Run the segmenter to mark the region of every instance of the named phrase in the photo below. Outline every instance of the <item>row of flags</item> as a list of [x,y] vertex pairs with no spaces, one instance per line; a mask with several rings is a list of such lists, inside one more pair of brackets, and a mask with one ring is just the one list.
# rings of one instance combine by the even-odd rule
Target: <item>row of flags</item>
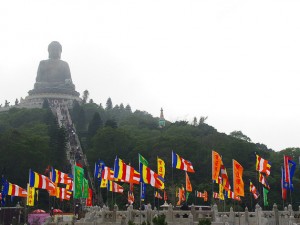
[[[143,156],[139,154],[139,170],[135,170],[130,164],[126,164],[122,159],[116,157],[113,168],[107,167],[103,161],[98,161],[95,165],[95,177],[99,182],[101,188],[105,188],[109,191],[123,194],[124,188],[116,182],[123,182],[131,184],[128,193],[128,203],[133,205],[134,199],[133,191],[134,185],[141,184],[141,199],[145,199],[145,195],[146,185],[150,185],[155,188],[154,197],[160,199],[166,200],[167,196],[165,188],[165,162],[161,158],[157,158],[157,172],[151,169],[147,160]],[[70,200],[72,196],[74,199],[83,198],[87,199],[87,205],[92,204],[92,191],[89,187],[88,181],[84,176],[84,169],[75,165],[73,168],[73,174],[64,173],[54,168],[51,168],[49,177],[38,173],[30,169],[27,190],[20,187],[5,180],[2,180],[2,199],[9,196],[27,197],[27,204],[30,206],[34,205],[34,198],[37,193],[36,189],[44,189],[48,191],[50,196],[54,196],[62,200]],[[213,182],[219,185],[219,192],[213,192],[211,197],[222,200],[229,198],[240,201],[244,194],[244,185],[243,176],[244,168],[236,160],[232,159],[233,181],[233,186],[231,187],[228,175],[221,156],[216,151],[212,151],[212,178]],[[191,162],[183,158],[172,151],[172,168],[174,168],[185,171],[185,187],[178,188],[176,192],[178,199],[177,206],[187,200],[189,195],[193,190],[188,173],[194,173],[195,171]],[[268,205],[267,197],[270,187],[267,180],[271,172],[271,164],[272,163],[256,154],[256,170],[258,173],[258,181],[263,185],[263,194],[264,204]],[[295,172],[296,164],[290,156],[284,156],[284,163],[282,169],[282,176],[281,183],[283,200],[286,200],[287,190],[293,191],[293,184],[292,179]],[[260,195],[258,190],[250,180],[249,189],[255,199],[259,199]],[[208,201],[208,195],[206,191],[203,192],[195,191],[195,196],[204,199],[204,201]],[[159,191],[163,191],[163,197]]]

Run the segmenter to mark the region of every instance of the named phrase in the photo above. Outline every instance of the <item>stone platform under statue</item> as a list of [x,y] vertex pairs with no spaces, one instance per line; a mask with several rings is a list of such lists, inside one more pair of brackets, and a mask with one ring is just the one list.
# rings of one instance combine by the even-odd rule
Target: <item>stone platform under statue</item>
[[28,92],[29,95],[22,101],[20,103],[20,107],[33,108],[37,108],[42,107],[44,100],[47,99],[51,102],[69,105],[71,108],[74,100],[81,102],[79,95],[79,93],[75,90],[75,86],[72,81],[70,69],[68,63],[60,59],[61,57],[62,47],[59,42],[54,41],[49,44],[48,49],[49,55],[49,59],[41,61],[38,68],[35,85],[33,89]]

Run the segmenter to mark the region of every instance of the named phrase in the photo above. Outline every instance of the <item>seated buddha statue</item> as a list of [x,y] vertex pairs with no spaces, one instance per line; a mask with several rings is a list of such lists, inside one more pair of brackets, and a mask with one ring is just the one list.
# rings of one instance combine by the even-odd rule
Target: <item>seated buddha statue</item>
[[48,49],[49,55],[49,59],[40,61],[37,73],[36,81],[34,85],[34,89],[29,92],[34,93],[60,93],[80,95],[75,90],[75,86],[72,81],[71,76],[70,69],[68,63],[60,59],[61,57],[62,47],[60,43],[56,41],[54,41],[49,44]]

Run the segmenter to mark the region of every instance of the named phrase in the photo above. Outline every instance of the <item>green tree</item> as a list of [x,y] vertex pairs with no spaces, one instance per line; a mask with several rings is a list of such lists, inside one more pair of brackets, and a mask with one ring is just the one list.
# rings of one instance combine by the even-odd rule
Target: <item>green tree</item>
[[251,139],[249,137],[242,133],[242,131],[232,131],[230,134],[230,136],[243,140],[249,142],[251,142]]
[[105,110],[108,110],[106,111],[111,110],[112,110],[113,106],[111,98],[109,97],[106,102],[106,106]]
[[103,126],[103,122],[101,118],[99,113],[97,112],[95,112],[93,117],[89,124],[88,129],[88,134],[89,138],[91,138],[96,134],[97,130]]
[[87,90],[86,89],[83,93],[82,97],[82,101],[84,104],[88,102],[87,101],[89,97],[89,91]]

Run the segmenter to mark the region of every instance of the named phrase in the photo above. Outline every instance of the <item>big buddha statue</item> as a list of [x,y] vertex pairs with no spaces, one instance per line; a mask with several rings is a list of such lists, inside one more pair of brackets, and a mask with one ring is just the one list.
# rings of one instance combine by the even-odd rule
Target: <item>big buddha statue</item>
[[60,43],[56,41],[54,41],[49,44],[48,49],[49,55],[49,59],[40,61],[39,67],[37,72],[36,81],[34,85],[34,89],[28,92],[30,95],[35,94],[52,93],[69,94],[67,95],[79,96],[79,93],[75,91],[75,86],[72,81],[70,70],[68,63],[60,59],[62,51],[62,47]]

